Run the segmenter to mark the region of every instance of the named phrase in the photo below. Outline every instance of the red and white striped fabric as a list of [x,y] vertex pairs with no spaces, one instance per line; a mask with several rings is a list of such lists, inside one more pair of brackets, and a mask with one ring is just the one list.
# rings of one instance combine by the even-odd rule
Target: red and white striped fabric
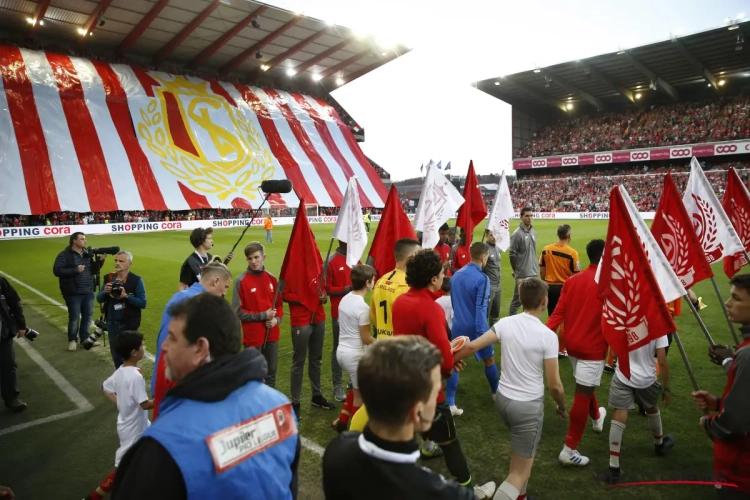
[[181,210],[203,208],[256,207],[262,199],[258,189],[263,179],[290,179],[294,185],[293,193],[272,196],[271,204],[297,206],[300,197],[321,206],[340,206],[349,178],[357,175],[362,206],[382,207],[388,194],[385,186],[334,109],[321,100],[290,93],[148,71],[124,65],[113,65],[55,54],[0,45],[0,213],[41,214],[63,210],[83,213],[122,210]]

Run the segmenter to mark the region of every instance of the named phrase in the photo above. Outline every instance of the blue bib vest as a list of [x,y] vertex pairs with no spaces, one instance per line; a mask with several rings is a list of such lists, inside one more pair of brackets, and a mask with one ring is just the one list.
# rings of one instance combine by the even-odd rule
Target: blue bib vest
[[282,394],[258,381],[251,381],[233,392],[224,401],[206,402],[171,397],[167,397],[160,406],[159,417],[142,436],[157,440],[168,452],[181,470],[189,499],[291,499],[292,464],[295,457],[299,438],[296,421],[288,399]]

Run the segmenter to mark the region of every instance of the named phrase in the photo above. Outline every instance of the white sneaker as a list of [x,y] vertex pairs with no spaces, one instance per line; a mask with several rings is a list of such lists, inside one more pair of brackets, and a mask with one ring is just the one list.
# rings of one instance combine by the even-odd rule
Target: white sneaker
[[600,417],[599,419],[595,420],[592,419],[593,427],[593,432],[601,433],[603,430],[604,423],[607,412],[606,408],[602,407],[599,407]]
[[488,499],[492,498],[496,490],[496,483],[491,481],[481,486],[474,486],[475,497],[480,500]]
[[70,341],[68,345],[68,351],[75,351],[77,348],[77,342],[75,341]]
[[494,392],[496,393],[492,393],[491,397],[492,397],[493,402],[495,402],[497,397],[498,392]]
[[457,406],[453,405],[454,406],[450,406],[450,409],[452,416],[458,416],[462,415],[464,411],[461,409],[457,408]]
[[590,460],[586,457],[582,455],[576,450],[570,450],[565,446],[559,455],[558,459],[561,464],[565,465],[580,466],[584,466],[588,464]]

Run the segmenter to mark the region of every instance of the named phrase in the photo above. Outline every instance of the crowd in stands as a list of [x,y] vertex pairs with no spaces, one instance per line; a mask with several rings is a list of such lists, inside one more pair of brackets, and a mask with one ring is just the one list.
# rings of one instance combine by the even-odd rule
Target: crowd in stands
[[584,116],[543,126],[526,146],[516,151],[516,158],[521,158],[604,151],[611,151],[673,145],[736,140],[750,138],[750,95],[739,96],[694,102],[684,102],[627,111]]
[[[671,172],[680,192],[684,191],[690,169],[689,165],[654,168],[638,167],[621,170],[614,176],[612,170],[602,170],[572,174],[567,174],[534,176],[527,180],[517,180],[510,187],[512,198],[517,210],[527,205],[540,212],[564,211],[569,212],[608,212],[609,193],[613,186],[623,184],[640,211],[648,212],[655,211],[661,196],[664,174]],[[728,167],[735,167],[746,186],[750,186],[750,163],[732,162],[714,166],[705,172],[708,179],[720,199],[726,185]]]

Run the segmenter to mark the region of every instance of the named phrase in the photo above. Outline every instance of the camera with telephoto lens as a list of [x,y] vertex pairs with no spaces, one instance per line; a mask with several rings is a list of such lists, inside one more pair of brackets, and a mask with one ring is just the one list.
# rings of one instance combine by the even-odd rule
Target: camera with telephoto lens
[[95,321],[96,330],[92,333],[90,335],[87,339],[83,341],[82,345],[86,350],[90,350],[94,345],[94,344],[107,330],[107,326],[105,321],[101,317]]
[[114,296],[119,297],[125,285],[123,281],[116,279],[115,279],[111,281],[111,295]]
[[27,340],[32,341],[33,341],[39,336],[39,332],[31,328],[27,328],[25,333],[24,336]]

